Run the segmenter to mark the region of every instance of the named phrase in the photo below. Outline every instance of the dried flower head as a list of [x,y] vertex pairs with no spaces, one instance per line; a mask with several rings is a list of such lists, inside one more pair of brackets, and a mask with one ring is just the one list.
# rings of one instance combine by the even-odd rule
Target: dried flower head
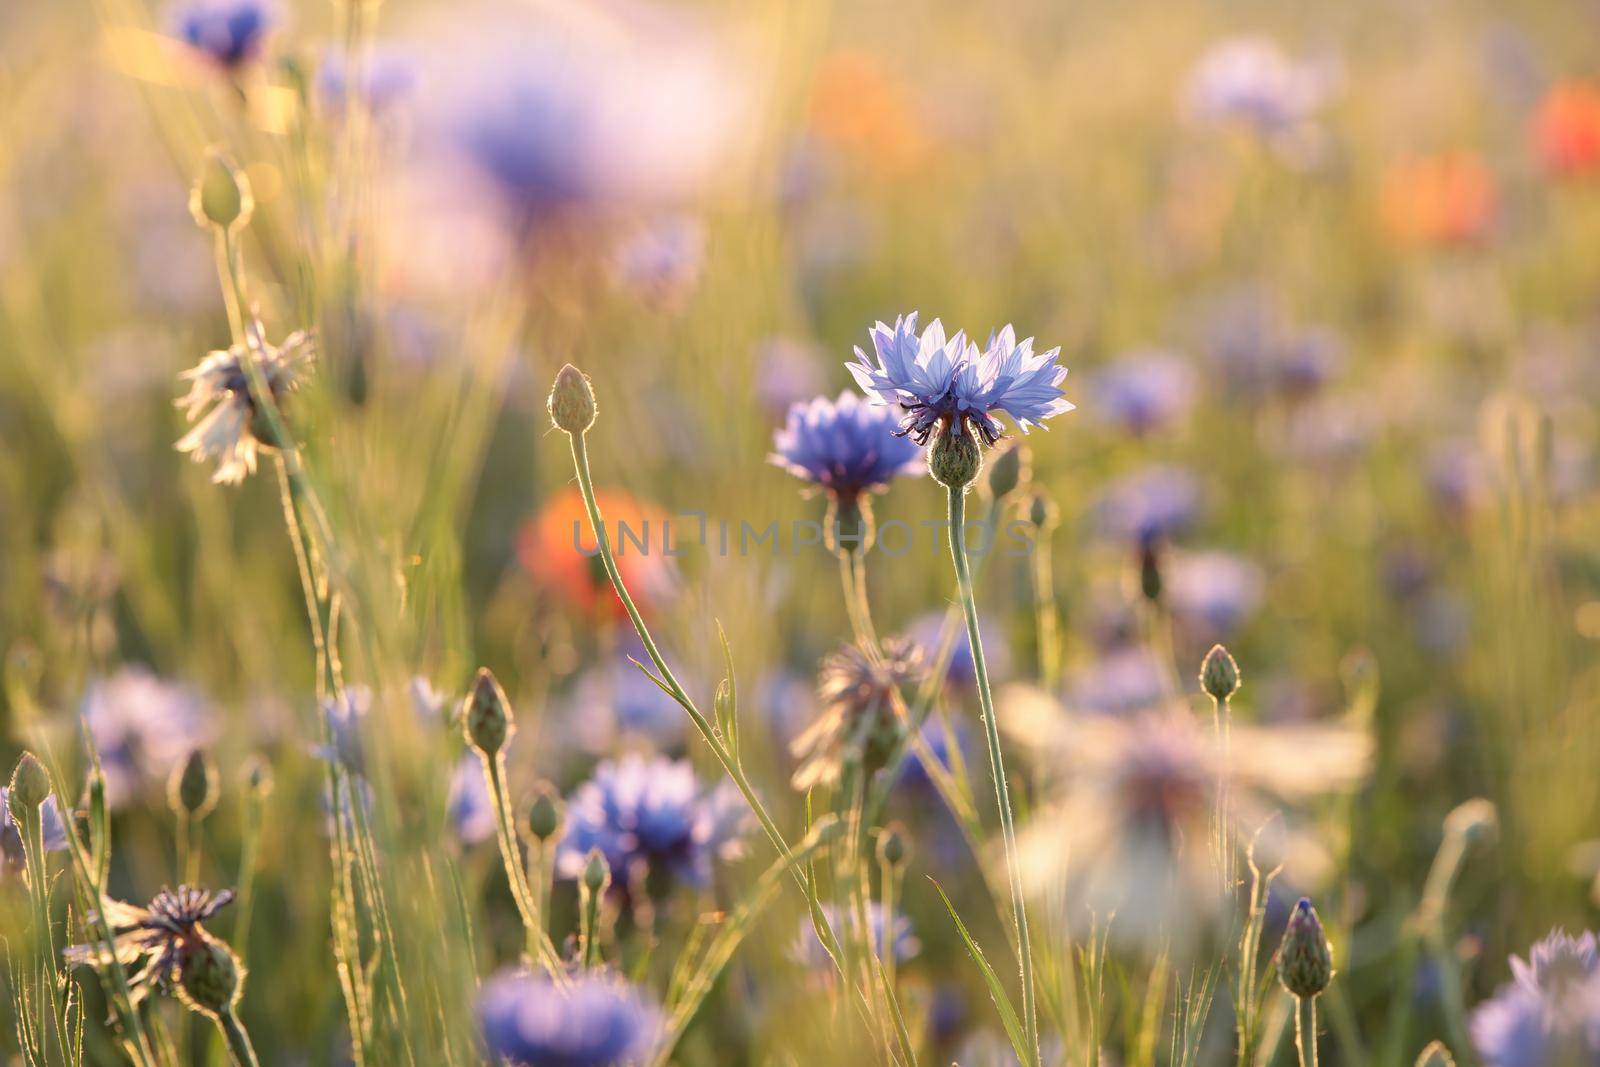
[[63,954],[69,964],[104,968],[110,964],[113,951],[118,962],[132,969],[129,979],[133,1002],[137,1005],[152,993],[171,992],[186,952],[193,952],[210,938],[202,925],[234,899],[232,890],[223,890],[214,895],[209,891],[184,885],[175,892],[165,888],[145,907],[109,900],[103,917],[114,933],[111,949],[98,942],[69,946]]
[[247,343],[209,353],[199,365],[179,376],[190,383],[189,392],[177,402],[194,425],[175,447],[200,462],[214,458],[218,465],[212,481],[221,484],[237,484],[256,469],[258,450],[275,445],[269,421],[259,409],[250,387],[246,359],[254,361],[276,405],[298,388],[305,367],[315,358],[312,336],[303,331],[293,333],[277,346],[266,343],[260,322],[252,322],[247,329]]
[[796,737],[790,749],[800,762],[791,782],[799,791],[837,782],[845,763],[858,763],[870,772],[882,767],[905,728],[904,713],[898,698],[899,688],[919,675],[922,657],[919,647],[907,639],[886,640],[881,658],[871,656],[855,645],[844,646],[824,659],[819,677],[818,694],[822,709],[816,720]]

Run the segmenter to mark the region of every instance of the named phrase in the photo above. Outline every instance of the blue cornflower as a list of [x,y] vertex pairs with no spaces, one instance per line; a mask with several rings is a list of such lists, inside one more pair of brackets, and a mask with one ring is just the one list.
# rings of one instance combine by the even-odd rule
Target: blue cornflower
[[857,347],[858,362],[846,364],[864,392],[878,405],[897,405],[905,411],[900,432],[924,445],[940,426],[960,436],[971,426],[986,444],[993,444],[1003,433],[993,412],[1007,412],[1023,432],[1051,417],[1073,409],[1059,387],[1068,370],[1057,363],[1059,348],[1034,354],[1032,337],[1018,342],[1010,324],[999,331],[982,351],[960,331],[947,340],[940,320],[934,320],[918,335],[916,312],[897,318],[893,328],[879,321],[871,331],[876,361]]
[[568,706],[572,711],[562,719],[570,724],[574,740],[584,751],[597,755],[615,752],[622,745],[643,745],[658,753],[674,753],[682,750],[689,721],[680,706],[634,664],[646,660],[642,645],[630,638],[612,661],[589,669],[576,681]]
[[260,55],[265,38],[277,20],[276,6],[269,0],[192,0],[176,11],[174,22],[177,37],[224,69],[234,70],[255,59]]
[[[12,817],[9,804],[9,788],[0,786],[0,873],[11,870],[21,870],[25,863],[25,848],[20,828]],[[47,852],[64,851],[68,848],[67,832],[56,797],[52,794],[41,803],[43,846]]]
[[1157,706],[1167,693],[1159,661],[1146,650],[1135,644],[1107,651],[1071,678],[1068,686],[1067,705],[1073,709],[1088,712],[1119,715]]
[[451,778],[447,800],[447,816],[458,837],[466,844],[476,844],[493,837],[497,831],[493,803],[484,774],[483,761],[475,754],[469,751],[458,762]]
[[341,764],[354,774],[363,774],[365,767],[365,751],[362,736],[362,725],[372,706],[373,695],[371,690],[363,685],[349,686],[332,699],[323,702],[321,708],[328,729],[329,741],[313,747],[313,754],[323,759]]
[[91,741],[97,752],[105,775],[107,803],[115,808],[130,802],[147,789],[163,787],[174,767],[196,747],[205,747],[214,740],[215,726],[199,693],[186,685],[163,680],[141,666],[130,666],[89,684],[80,709]]
[[328,49],[317,72],[317,90],[322,101],[332,114],[341,116],[348,98],[352,98],[370,114],[380,118],[393,112],[413,95],[418,83],[418,66],[414,55],[403,49],[381,45],[374,48],[359,67],[357,80],[352,83],[344,49]]
[[1106,419],[1134,434],[1145,434],[1178,420],[1193,406],[1196,390],[1195,375],[1189,364],[1173,354],[1159,351],[1146,351],[1123,358],[1102,370],[1097,377],[1094,389],[1095,408]]
[[1509,959],[1514,981],[1474,1011],[1470,1027],[1474,1045],[1487,1067],[1556,1067],[1567,1064],[1590,1066],[1600,1062],[1600,953],[1595,932],[1587,932],[1575,937],[1557,929],[1531,949],[1528,960]]
[[665,875],[701,888],[709,883],[714,860],[736,858],[750,814],[732,783],[724,780],[708,790],[699,782],[690,763],[630,753],[617,760],[598,763],[592,778],[579,786],[568,801],[566,831],[556,854],[556,873],[562,878],[578,878],[590,849],[598,848],[609,863],[614,886],[630,886],[635,872]]
[[1193,475],[1184,469],[1168,466],[1150,466],[1123,477],[1107,487],[1098,504],[1099,524],[1106,533],[1142,546],[1168,538],[1190,526],[1198,515],[1201,501],[1200,488]]
[[[976,687],[976,676],[968,634],[959,621],[953,628],[950,654],[945,669],[945,682],[948,687],[969,694]],[[922,649],[924,661],[931,664],[937,655],[948,621],[945,611],[935,611],[919,616],[908,628],[908,637]],[[991,648],[985,648],[986,666],[991,679],[1004,680],[1011,672],[1011,659],[1009,649],[1003,641]],[[981,622],[985,629],[999,626],[995,620],[982,617]]]
[[834,499],[849,502],[866,493],[881,491],[897,476],[924,470],[921,450],[897,431],[897,418],[889,409],[871,404],[846,391],[833,401],[824,396],[790,406],[785,427],[775,432],[771,461],[790,473],[825,490]]
[[497,1062],[503,1059],[519,1067],[613,1067],[643,1061],[660,1035],[663,1021],[659,1008],[635,987],[617,978],[597,973],[578,974],[566,987],[558,986],[546,976],[525,971],[504,971],[487,981],[478,998],[478,1014],[486,1046]]
[[[909,919],[897,913],[891,922],[887,921],[887,914],[879,901],[869,901],[867,918],[874,951],[881,958],[892,949],[895,961],[904,961],[917,955],[920,950],[920,943],[913,933]],[[806,916],[801,919],[799,933],[791,950],[791,958],[810,969],[823,970],[831,967],[831,960],[816,934],[816,930],[810,917]],[[836,939],[843,943],[844,928],[836,910],[830,904],[821,904],[821,911]]]
[[1257,609],[1262,599],[1264,579],[1261,569],[1250,561],[1230,553],[1213,551],[1181,555],[1174,560],[1167,578],[1167,588],[1171,606],[1177,615],[1200,626],[1208,634],[1220,635],[1234,630]]

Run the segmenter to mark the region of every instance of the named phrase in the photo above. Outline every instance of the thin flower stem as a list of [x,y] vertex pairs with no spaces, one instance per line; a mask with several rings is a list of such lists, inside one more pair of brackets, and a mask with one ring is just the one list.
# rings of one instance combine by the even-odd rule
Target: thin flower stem
[[1230,781],[1231,777],[1231,701],[1227,698],[1213,698],[1214,712],[1214,729],[1221,765],[1217,778],[1215,802],[1214,823],[1217,856],[1224,898],[1232,899],[1235,889],[1235,875],[1236,852],[1231,823]]
[[1020,875],[1014,820],[1005,773],[1003,758],[963,533],[966,487],[950,487],[949,492],[949,535],[959,594],[966,622],[990,764],[1000,816],[1022,985],[1024,1017],[1024,1033],[1031,1064],[1038,1064],[1040,1059],[1034,971],[1027,916]]
[[1059,631],[1059,612],[1054,586],[1053,563],[1049,540],[1050,526],[1040,527],[1040,535],[1033,552],[1033,578],[1040,684],[1046,691],[1054,692],[1059,681],[1061,653]]
[[1300,1067],[1317,1067],[1318,1062],[1317,1043],[1317,1028],[1316,997],[1301,998],[1296,997],[1295,1026],[1296,1046],[1299,1057]]
[[237,1067],[259,1067],[259,1062],[248,1034],[242,1023],[238,1019],[231,1007],[217,1017],[217,1024],[223,1035],[232,1058]]
[[527,949],[557,982],[563,981],[565,973],[560,960],[545,930],[537,897],[528,882],[512,827],[511,810],[500,756],[490,756],[479,752],[495,815],[497,840],[513,897],[524,925]]

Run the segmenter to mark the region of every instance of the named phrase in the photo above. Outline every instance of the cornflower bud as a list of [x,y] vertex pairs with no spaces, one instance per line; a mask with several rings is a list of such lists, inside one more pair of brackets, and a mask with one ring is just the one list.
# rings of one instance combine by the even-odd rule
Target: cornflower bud
[[196,748],[191,750],[184,762],[175,768],[168,782],[168,801],[173,812],[195,820],[203,819],[216,807],[219,792],[218,775],[216,768],[204,750]]
[[1201,666],[1200,679],[1203,690],[1215,700],[1222,701],[1230,699],[1240,686],[1240,673],[1233,657],[1221,644],[1215,644],[1205,657]]
[[253,212],[254,202],[247,177],[224,153],[213,150],[208,152],[190,196],[190,210],[197,223],[203,226],[214,226],[225,231],[234,231],[247,225]]
[[542,783],[538,786],[534,799],[528,809],[527,828],[530,834],[539,842],[547,842],[556,836],[560,830],[563,817],[562,804],[549,783]]
[[1277,968],[1280,982],[1289,993],[1301,999],[1314,998],[1326,989],[1333,975],[1331,948],[1316,912],[1308,898],[1301,898],[1290,917],[1278,951]]
[[487,757],[492,757],[498,753],[514,730],[511,708],[503,690],[488,668],[480,668],[471,691],[466,699],[464,710],[464,733],[469,743]]
[[29,813],[37,814],[38,807],[50,796],[51,782],[49,774],[40,761],[30,752],[24,751],[16,764],[10,780],[8,799],[13,819],[22,824],[25,815]]
[[556,376],[547,403],[547,409],[554,424],[567,433],[577,435],[586,432],[595,421],[597,411],[595,397],[587,376],[572,364],[568,363],[563,366]]

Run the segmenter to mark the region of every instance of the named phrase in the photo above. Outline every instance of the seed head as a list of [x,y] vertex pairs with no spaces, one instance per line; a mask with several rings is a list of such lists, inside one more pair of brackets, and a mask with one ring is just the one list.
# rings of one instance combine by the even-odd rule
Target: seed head
[[1316,912],[1308,898],[1302,898],[1297,904],[1289,920],[1278,952],[1277,965],[1279,980],[1286,990],[1298,998],[1314,998],[1325,990],[1333,975],[1331,948]]
[[1203,690],[1209,695],[1219,701],[1229,699],[1240,688],[1240,673],[1233,657],[1221,644],[1215,644],[1203,660],[1200,673],[1200,680]]
[[191,819],[202,819],[215,808],[220,790],[217,769],[203,748],[194,748],[182,764],[175,768],[168,782],[169,805],[175,814],[184,815]]
[[975,481],[982,469],[983,463],[980,447],[976,436],[970,432],[958,432],[953,428],[946,428],[940,432],[928,452],[928,463],[930,472],[936,481],[948,488],[965,488]]
[[596,419],[596,403],[594,394],[587,376],[572,364],[568,363],[563,366],[556,376],[547,403],[547,409],[555,425],[563,431],[575,435],[585,433]]
[[500,751],[514,729],[511,708],[504,692],[488,668],[480,668],[464,708],[464,732],[469,743],[487,757],[492,757]]
[[12,817],[19,825],[24,825],[24,816],[30,812],[36,814],[39,807],[51,794],[51,783],[49,774],[40,761],[30,752],[24,751],[16,764],[10,781],[8,799]]
[[190,210],[197,223],[203,227],[212,226],[231,233],[247,225],[253,212],[254,202],[247,177],[225,154],[214,150],[208,152],[190,196]]
[[178,954],[178,988],[181,998],[192,1010],[214,1017],[232,1010],[241,993],[244,974],[242,966],[226,944],[202,930],[198,929],[182,941]]

